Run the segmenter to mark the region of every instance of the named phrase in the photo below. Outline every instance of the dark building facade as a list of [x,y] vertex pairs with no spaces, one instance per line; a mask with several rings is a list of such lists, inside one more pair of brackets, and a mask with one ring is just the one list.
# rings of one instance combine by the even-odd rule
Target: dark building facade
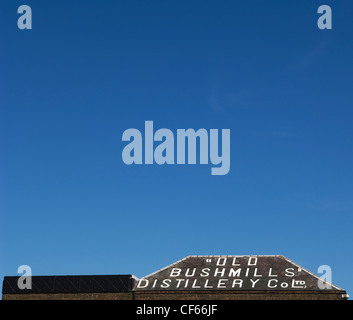
[[140,279],[132,275],[86,276],[33,276],[31,280],[33,288],[21,290],[17,284],[19,277],[5,277],[3,282],[2,299],[7,300],[21,300],[25,299],[46,300],[86,300],[90,299],[99,300],[236,300],[344,300],[349,297],[344,290],[330,283],[324,282],[321,278],[296,264],[284,256],[254,256],[189,256]]

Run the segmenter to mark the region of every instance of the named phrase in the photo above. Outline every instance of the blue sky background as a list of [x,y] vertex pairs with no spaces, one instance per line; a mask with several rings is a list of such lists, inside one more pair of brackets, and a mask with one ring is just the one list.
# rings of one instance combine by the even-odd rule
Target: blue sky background
[[[353,147],[353,3],[349,1],[262,1],[258,0],[224,1],[88,1],[3,0],[0,5],[0,277],[16,274],[19,265],[30,264],[34,275],[131,274],[142,277],[188,255],[282,254],[315,273],[321,264],[331,265],[334,283],[353,295]],[[122,161],[122,132],[130,127],[144,130],[144,120],[153,120],[156,128],[231,129],[231,170],[227,176],[211,176],[211,165],[127,166]],[[33,12],[33,30],[22,31],[17,28],[17,7],[22,4],[30,5]],[[331,5],[333,12],[333,29],[321,31],[317,26],[317,8],[323,4]]]

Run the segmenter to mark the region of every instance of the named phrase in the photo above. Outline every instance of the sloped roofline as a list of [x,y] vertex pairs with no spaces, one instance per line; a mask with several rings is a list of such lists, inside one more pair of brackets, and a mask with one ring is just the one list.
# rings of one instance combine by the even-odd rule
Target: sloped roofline
[[[319,276],[313,273],[307,269],[300,266],[291,260],[284,256],[282,256],[284,259],[301,269],[308,273],[319,280],[321,279],[322,280]],[[335,290],[345,291],[345,290],[335,285],[330,282],[325,280],[325,284],[326,283],[331,286],[331,287],[337,289]]]
[[[307,269],[301,266],[289,259],[283,255],[189,255],[177,261],[158,270],[141,278],[142,279],[148,278],[158,273],[179,263],[191,257],[207,257],[218,258],[223,257],[221,258],[232,257],[279,257],[296,266],[300,269],[316,278],[316,279],[320,280],[321,278]],[[337,290],[343,291],[345,290],[327,281],[324,281],[328,284],[333,288]]]

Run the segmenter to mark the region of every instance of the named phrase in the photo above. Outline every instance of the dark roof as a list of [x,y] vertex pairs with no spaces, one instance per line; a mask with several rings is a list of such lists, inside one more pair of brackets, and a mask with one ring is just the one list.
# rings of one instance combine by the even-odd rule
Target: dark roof
[[307,291],[326,292],[331,291],[346,293],[343,289],[328,283],[329,287],[321,288],[321,281],[320,277],[298,265],[282,255],[244,255],[240,256],[189,256],[140,279],[132,275],[109,275],[87,276],[32,276],[32,288],[21,290],[18,286],[19,276],[4,277],[2,294],[41,293],[105,293],[158,290],[196,290],[267,291]]
[[301,291],[305,290],[324,291],[345,291],[332,284],[324,289],[320,288],[322,280],[316,275],[296,264],[287,258],[281,255],[259,255],[257,256],[243,255],[241,256],[189,256],[155,272],[137,281],[135,287],[135,291],[158,290],[240,290],[280,291],[297,290]]
[[2,292],[4,294],[35,293],[98,293],[121,292],[132,291],[134,284],[136,278],[132,275],[85,275],[83,276],[32,276],[32,289],[20,289],[18,286],[18,276],[8,276],[4,277]]

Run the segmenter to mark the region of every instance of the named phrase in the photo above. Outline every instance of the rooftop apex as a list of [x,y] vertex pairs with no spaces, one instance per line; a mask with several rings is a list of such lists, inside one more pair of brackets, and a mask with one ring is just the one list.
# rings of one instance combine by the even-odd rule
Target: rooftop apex
[[310,290],[331,290],[344,291],[344,290],[330,283],[324,282],[321,278],[285,257],[281,255],[207,255],[205,256],[188,256],[141,279],[136,284],[135,290],[218,290]]

